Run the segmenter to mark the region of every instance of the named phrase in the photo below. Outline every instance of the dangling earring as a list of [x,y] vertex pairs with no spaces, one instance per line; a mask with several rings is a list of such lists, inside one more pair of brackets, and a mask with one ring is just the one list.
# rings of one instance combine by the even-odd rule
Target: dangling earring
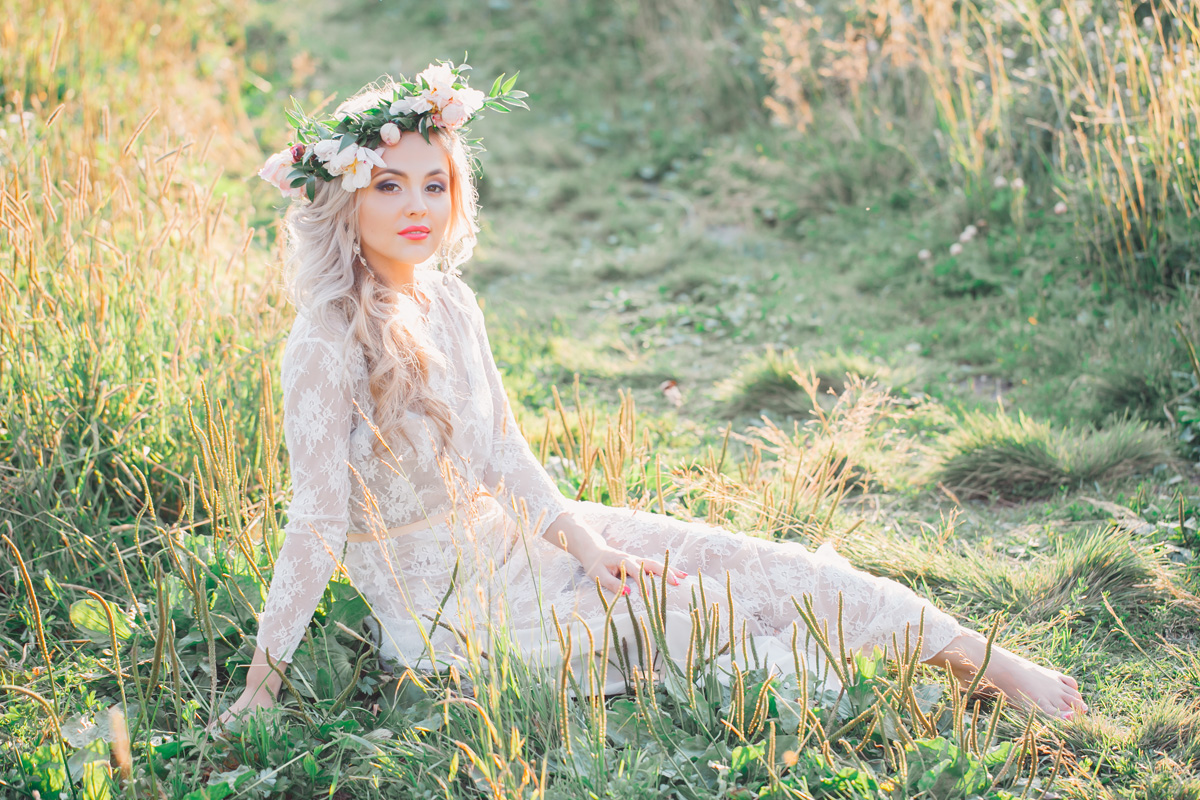
[[369,266],[362,255],[361,250],[360,243],[357,238],[354,243],[354,252],[356,260],[364,267],[369,267]]

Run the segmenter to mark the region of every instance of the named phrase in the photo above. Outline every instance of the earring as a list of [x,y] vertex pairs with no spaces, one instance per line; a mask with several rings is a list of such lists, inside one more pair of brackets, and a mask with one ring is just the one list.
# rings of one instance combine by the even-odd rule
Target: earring
[[364,267],[368,267],[369,266],[362,255],[361,250],[360,243],[357,238],[354,243],[354,252],[356,260]]

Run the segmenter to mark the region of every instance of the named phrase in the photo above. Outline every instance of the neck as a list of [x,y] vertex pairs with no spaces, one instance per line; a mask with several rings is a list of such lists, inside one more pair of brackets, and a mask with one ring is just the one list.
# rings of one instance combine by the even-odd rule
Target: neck
[[391,262],[386,262],[377,266],[371,265],[378,279],[391,289],[412,294],[415,286],[415,265]]

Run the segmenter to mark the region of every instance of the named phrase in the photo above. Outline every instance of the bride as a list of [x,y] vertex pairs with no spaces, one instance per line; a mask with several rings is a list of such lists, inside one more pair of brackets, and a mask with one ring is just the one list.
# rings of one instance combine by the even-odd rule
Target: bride
[[[475,243],[476,195],[463,125],[484,107],[524,106],[512,82],[496,81],[489,96],[467,86],[463,68],[439,62],[407,82],[368,87],[343,103],[329,121],[288,112],[299,141],[269,159],[260,174],[294,200],[286,213],[288,285],[298,312],[283,357],[284,426],[294,492],[243,693],[220,718],[222,724],[246,710],[273,705],[283,676],[333,572],[341,571],[369,603],[380,655],[390,665],[432,670],[463,659],[467,637],[506,636],[531,663],[585,668],[610,632],[616,648],[640,635],[647,606],[637,574],[653,576],[667,591],[659,600],[667,657],[681,658],[690,641],[694,588],[730,600],[732,614],[762,667],[794,672],[792,629],[800,622],[796,602],[808,601],[815,621],[831,630],[830,652],[869,652],[909,633],[925,663],[950,668],[960,681],[971,681],[985,658],[986,640],[904,586],[855,569],[827,544],[812,552],[796,542],[774,542],[696,522],[565,498],[532,453],[516,424],[489,347],[482,314],[471,289],[456,275]],[[993,645],[983,678],[1017,705],[1064,718],[1087,711],[1075,680]],[[605,694],[624,690],[623,672],[602,662],[600,684]],[[808,668],[820,663],[821,654],[810,639],[802,653]]]

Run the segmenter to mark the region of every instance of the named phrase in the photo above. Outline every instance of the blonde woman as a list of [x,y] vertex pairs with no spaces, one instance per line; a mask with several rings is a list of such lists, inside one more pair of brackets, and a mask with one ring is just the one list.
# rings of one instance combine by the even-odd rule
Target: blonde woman
[[[521,436],[491,353],[480,307],[455,268],[469,257],[475,240],[476,194],[462,128],[482,107],[524,106],[510,82],[496,82],[489,97],[467,86],[461,69],[442,63],[428,67],[414,81],[366,87],[323,122],[292,115],[300,141],[270,158],[260,174],[295,200],[286,213],[288,286],[298,313],[283,358],[284,423],[293,488],[285,539],[277,558],[244,691],[220,719],[273,704],[285,671],[332,574],[342,570],[370,604],[380,655],[390,665],[434,670],[463,658],[465,637],[503,636],[533,663],[558,666],[565,657],[582,676],[609,631],[612,650],[635,642],[646,607],[636,575],[643,571],[664,584],[667,656],[681,658],[689,643],[693,592],[700,580],[717,597],[730,585],[737,627],[751,643],[758,663],[780,672],[794,671],[792,631],[800,622],[793,599],[811,601],[814,614],[831,631],[833,652],[869,651],[909,637],[926,663],[947,667],[967,682],[985,659],[985,639],[903,585],[858,571],[826,544],[813,552],[794,542],[775,542],[668,516],[565,499]],[[984,677],[1014,702],[1062,718],[1087,711],[1075,680],[994,646]],[[597,691],[622,691],[623,675],[612,659],[599,667]],[[810,640],[799,653],[809,669],[820,669],[821,653]],[[659,655],[647,649],[641,669],[661,667]],[[559,646],[559,629],[571,640],[569,652]],[[605,607],[619,597],[608,624]]]

